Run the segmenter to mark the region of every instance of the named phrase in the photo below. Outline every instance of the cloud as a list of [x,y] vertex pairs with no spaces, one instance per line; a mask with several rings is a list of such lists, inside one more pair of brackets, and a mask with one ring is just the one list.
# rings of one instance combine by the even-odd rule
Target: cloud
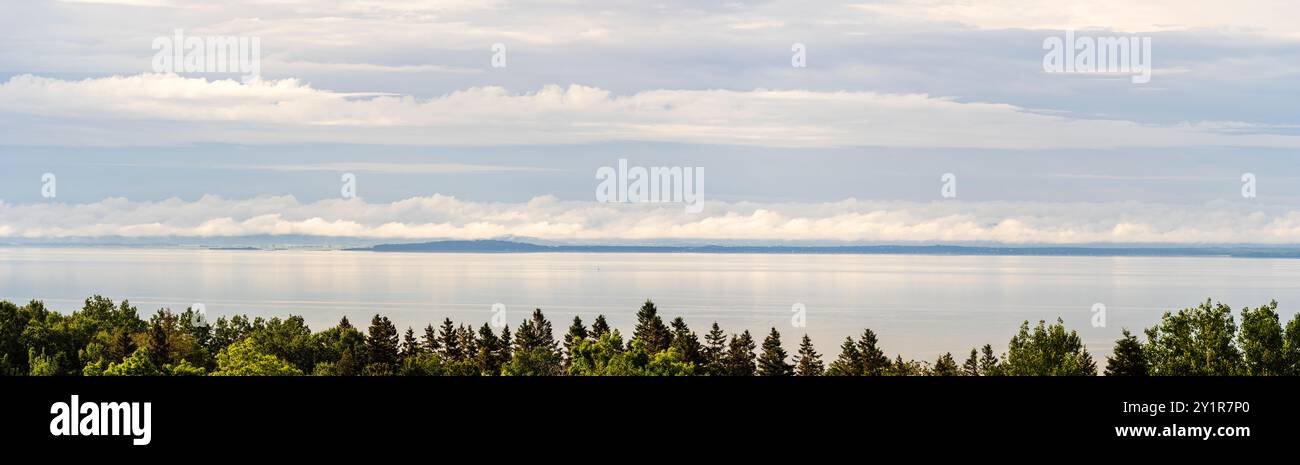
[[0,133],[10,145],[159,145],[215,142],[253,144],[317,142],[477,146],[645,141],[780,147],[824,147],[851,146],[1039,149],[1052,148],[1172,147],[1208,145],[1283,147],[1300,147],[1300,137],[1267,133],[1268,127],[1238,122],[1190,122],[1168,125],[1141,124],[1131,121],[1075,118],[1003,104],[968,102],[922,94],[888,94],[871,92],[787,90],[652,90],[621,96],[604,89],[579,85],[547,86],[532,92],[512,93],[500,87],[474,87],[428,99],[369,92],[344,93],[318,89],[295,80],[265,80],[245,84],[230,80],[211,81],[168,74],[144,74],[74,81],[28,75],[17,76],[0,85],[0,119],[7,121]]
[[1197,206],[1123,202],[927,202],[846,200],[822,203],[734,203],[706,201],[704,213],[687,214],[680,204],[615,204],[558,200],[544,195],[522,203],[471,202],[439,194],[387,203],[369,203],[357,198],[301,203],[291,196],[228,199],[208,195],[194,201],[171,199],[155,202],[138,202],[117,198],[82,204],[0,204],[0,237],[31,239],[103,237],[229,237],[263,235],[299,235],[390,240],[461,239],[524,237],[561,241],[741,241],[758,242],[947,243],[990,242],[1013,244],[1143,243],[1184,244],[1227,243],[1296,244],[1300,238],[1300,211],[1287,207],[1217,201]]

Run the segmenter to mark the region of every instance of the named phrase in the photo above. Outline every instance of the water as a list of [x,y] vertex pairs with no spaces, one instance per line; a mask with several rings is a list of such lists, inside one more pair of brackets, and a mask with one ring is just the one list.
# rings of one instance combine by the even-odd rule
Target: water
[[[627,336],[635,322],[635,312],[646,298],[654,300],[667,320],[680,314],[701,336],[715,320],[727,331],[751,330],[759,340],[774,326],[791,352],[804,332],[810,335],[827,360],[833,359],[843,338],[869,327],[877,332],[887,353],[931,361],[948,350],[960,358],[972,347],[990,342],[1001,352],[1021,321],[1062,318],[1069,327],[1078,330],[1095,356],[1105,356],[1122,328],[1137,330],[1155,324],[1163,311],[1192,306],[1210,297],[1239,308],[1279,300],[1282,317],[1288,320],[1300,306],[1300,260],[1155,257],[1022,257],[895,255],[704,254],[454,254],[323,251],[235,251],[111,248],[0,248],[0,299],[15,301],[44,300],[49,307],[66,312],[79,308],[84,298],[97,293],[118,300],[127,298],[146,315],[161,307],[181,309],[202,302],[210,318],[234,314],[269,317],[299,314],[317,331],[345,317],[363,327],[376,312],[390,317],[402,330],[450,319],[480,325],[490,319],[493,303],[504,303],[512,327],[540,307],[553,322],[558,338],[577,314],[588,324],[601,312]],[[1095,329],[1090,323],[1094,303],[1106,305],[1107,326]],[[806,328],[791,327],[792,305],[806,306]]]

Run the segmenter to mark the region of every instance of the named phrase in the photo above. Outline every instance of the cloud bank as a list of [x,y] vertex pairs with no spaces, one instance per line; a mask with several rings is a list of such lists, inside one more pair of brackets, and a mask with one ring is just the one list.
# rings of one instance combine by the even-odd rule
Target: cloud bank
[[1004,104],[962,102],[923,94],[887,94],[862,91],[754,90],[650,90],[620,97],[605,89],[578,85],[547,86],[533,92],[513,93],[499,87],[475,87],[428,99],[380,93],[347,93],[318,89],[295,80],[267,80],[245,84],[230,80],[213,81],[167,74],[145,74],[73,81],[28,75],[17,76],[0,85],[0,118],[9,122],[0,131],[10,145],[164,145],[206,143],[352,143],[480,146],[485,145],[579,144],[615,141],[642,141],[782,147],[828,147],[847,146],[1022,149],[1199,146],[1210,145],[1300,147],[1300,136],[1260,133],[1271,128],[1237,122],[1194,122],[1168,125],[1140,124],[1133,121],[1073,118]]
[[295,235],[394,240],[524,237],[561,241],[831,241],[865,243],[933,243],[992,242],[1014,244],[1144,243],[1191,244],[1295,244],[1300,236],[1300,210],[1288,207],[1218,201],[1196,206],[1120,202],[1116,203],[972,202],[959,201],[927,202],[846,200],[826,203],[740,203],[707,202],[703,214],[685,214],[680,204],[615,204],[558,200],[547,195],[522,203],[471,202],[439,194],[387,203],[369,203],[358,198],[301,203],[291,196],[261,197],[241,200],[207,196],[194,201],[174,200],[139,202],[118,198],[83,204],[0,204],[0,238],[156,237],[231,237],[261,235]]

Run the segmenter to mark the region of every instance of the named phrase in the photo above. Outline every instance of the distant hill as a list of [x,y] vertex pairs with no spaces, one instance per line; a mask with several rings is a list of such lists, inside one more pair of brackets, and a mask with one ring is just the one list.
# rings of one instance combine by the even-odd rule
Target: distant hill
[[914,246],[908,245],[848,246],[722,246],[716,245],[694,246],[614,245],[541,245],[522,242],[495,240],[451,240],[419,243],[385,244],[368,247],[345,249],[351,250],[386,252],[488,253],[733,253],[808,254],[902,254],[1012,256],[1175,256],[1198,257],[1220,256],[1250,258],[1300,258],[1300,248],[1236,247],[1100,247],[1078,246],[963,246],[941,245]]

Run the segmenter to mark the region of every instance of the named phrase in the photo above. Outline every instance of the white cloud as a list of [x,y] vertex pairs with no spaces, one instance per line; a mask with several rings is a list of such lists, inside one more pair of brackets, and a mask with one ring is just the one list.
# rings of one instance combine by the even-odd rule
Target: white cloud
[[[10,145],[159,145],[212,142],[249,144],[321,142],[448,145],[574,144],[614,141],[650,141],[785,147],[822,147],[845,146],[1010,148],[1015,149],[1201,146],[1206,145],[1300,147],[1300,137],[1246,132],[1255,126],[1238,122],[1190,122],[1173,125],[1152,125],[1120,120],[1079,119],[1002,104],[964,102],[921,94],[886,94],[871,92],[784,90],[652,90],[621,96],[599,88],[578,85],[545,87],[529,93],[511,93],[499,87],[475,87],[428,99],[377,93],[342,93],[314,88],[294,80],[271,80],[244,84],[231,80],[212,81],[157,73],[73,81],[27,75],[17,76],[0,85],[0,117],[9,120],[0,133]],[[167,130],[169,124],[185,130]]]
[[1135,203],[943,202],[861,201],[852,199],[826,203],[731,203],[707,201],[703,214],[686,214],[680,204],[610,204],[559,200],[543,196],[524,203],[484,203],[436,195],[386,203],[370,203],[357,199],[301,203],[287,196],[235,200],[209,196],[190,202],[174,199],[155,202],[135,202],[115,197],[88,204],[0,204],[0,237],[44,239],[74,237],[203,237],[269,235],[305,235],[396,240],[525,237],[565,241],[844,241],[864,243],[952,243],[988,241],[1013,244],[1046,243],[1161,243],[1172,244],[1225,243],[1300,244],[1300,211],[1287,207],[1219,201],[1197,206]]

